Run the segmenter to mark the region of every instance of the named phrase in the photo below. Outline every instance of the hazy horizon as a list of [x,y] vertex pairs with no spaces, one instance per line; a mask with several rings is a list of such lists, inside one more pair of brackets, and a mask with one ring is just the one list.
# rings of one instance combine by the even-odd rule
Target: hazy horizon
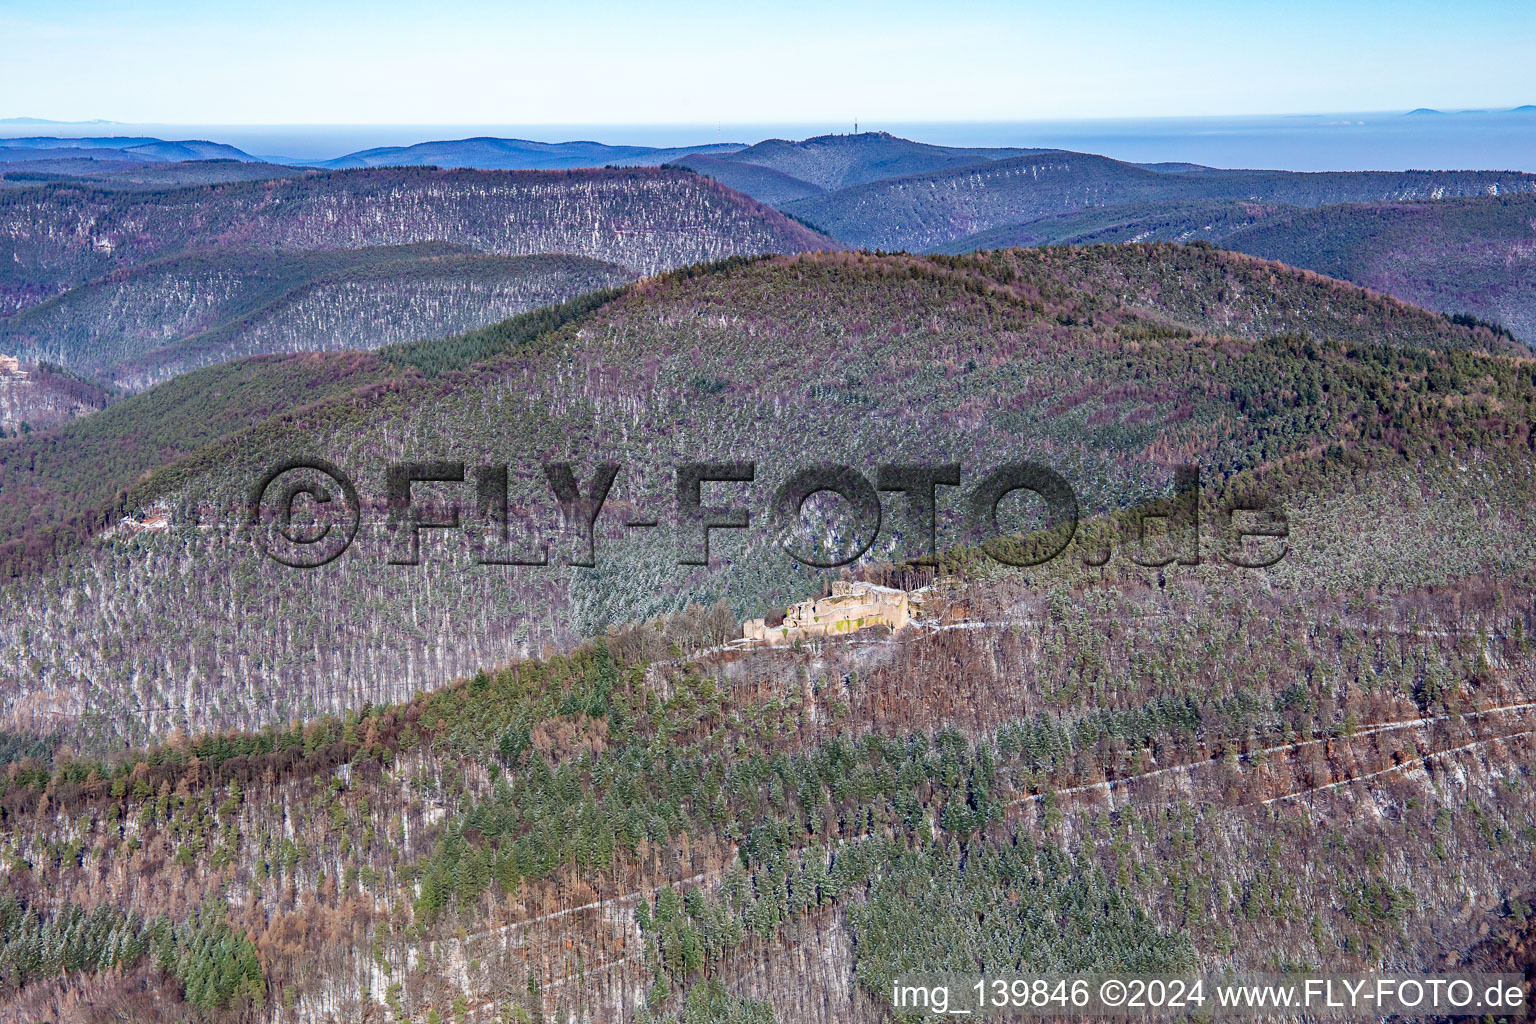
[[[939,146],[1054,148],[1097,153],[1134,162],[1193,162],[1219,167],[1263,167],[1294,170],[1498,169],[1536,171],[1536,113],[1510,113],[1513,108],[1481,109],[1415,116],[1404,110],[1273,115],[1008,120],[858,121],[858,131],[881,131]],[[259,158],[298,163],[323,161],[364,150],[484,136],[544,142],[594,141],[610,145],[688,148],[723,142],[748,145],[770,138],[796,139],[853,132],[854,122],[807,121],[654,123],[285,124],[267,125],[105,122],[48,123],[0,122],[0,138],[135,135],[174,139],[201,139],[231,145]]]
[[[1246,112],[1186,114],[1067,116],[1002,119],[972,118],[898,119],[899,123],[959,125],[1005,122],[1022,123],[1065,123],[1182,120],[1208,120],[1366,116],[1395,116],[1421,113],[1448,115],[1474,115],[1509,113],[1536,108],[1536,102],[1503,104],[1489,103],[1468,107],[1401,105],[1369,110],[1320,109],[1273,112]],[[150,125],[190,127],[216,125],[232,128],[307,127],[450,128],[481,128],[481,123],[469,121],[305,121],[267,122],[150,120],[128,121],[102,117],[93,117],[70,120],[27,114],[0,115],[0,125],[20,126],[31,125],[123,127]],[[614,122],[610,121],[524,121],[520,125],[560,127],[587,125],[597,127],[627,126],[634,128],[670,127],[714,129],[719,123],[748,126],[815,123],[817,122],[771,120],[724,122],[708,120]],[[861,131],[880,131],[859,121]]]

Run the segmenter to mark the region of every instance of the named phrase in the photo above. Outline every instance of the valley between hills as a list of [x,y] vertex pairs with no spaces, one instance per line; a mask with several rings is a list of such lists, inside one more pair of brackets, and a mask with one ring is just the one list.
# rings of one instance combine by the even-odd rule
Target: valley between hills
[[[50,152],[0,163],[0,351],[18,357],[17,382],[76,402],[58,415],[24,394],[0,447],[0,1021],[789,1023],[902,1021],[882,995],[912,972],[1530,971],[1536,850],[1536,376],[1524,266],[1536,176],[1501,172],[1297,174],[1131,164],[1061,151],[950,149],[872,134],[625,157],[669,166],[546,170],[372,166],[244,178],[253,161],[185,163],[172,148],[85,159]],[[904,496],[882,492],[883,528],[863,558],[831,572],[794,560],[768,527],[778,486],[806,463],[961,465],[964,488],[939,488],[933,565]],[[295,571],[261,555],[246,512],[253,480],[299,456],[326,459],[357,482],[361,525],[349,550],[319,569]],[[960,497],[993,467],[1027,459],[1071,481],[1080,521],[1059,558],[1015,567],[986,555]],[[742,623],[824,593],[834,579],[924,593],[913,623],[742,646]],[[464,527],[424,537],[419,565],[393,564],[389,465],[433,460],[506,468],[506,508],[494,518],[469,482],[418,488],[433,513],[456,508]],[[709,493],[749,509],[749,529],[716,531],[709,565],[680,564],[676,469],[683,462],[746,462],[756,479]],[[601,462],[620,467],[594,526],[591,566],[541,467],[563,461],[585,487]],[[1249,537],[1284,555],[1261,569],[1232,564],[1237,507],[1283,511],[1286,532]],[[550,550],[547,565],[483,564],[498,535]],[[835,506],[806,505],[818,551],[849,540]],[[1184,465],[1202,474],[1191,533],[1170,496]],[[1040,520],[1009,517],[1007,552],[1034,551]],[[500,161],[560,158],[472,139]]]

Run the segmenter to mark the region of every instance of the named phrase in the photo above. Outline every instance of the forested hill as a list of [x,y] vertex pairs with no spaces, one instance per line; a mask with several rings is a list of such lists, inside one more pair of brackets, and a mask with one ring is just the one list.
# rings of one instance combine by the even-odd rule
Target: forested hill
[[882,132],[873,132],[850,135],[826,135],[798,141],[771,139],[733,153],[712,155],[722,162],[767,168],[796,179],[823,191],[835,191],[880,180],[928,173],[1040,153],[1046,150],[1021,148],[982,148],[937,146],[913,141]]
[[440,243],[294,252],[222,249],[198,250],[123,268],[0,321],[0,351],[31,361],[46,360],[136,391],[197,366],[253,355],[376,348],[395,343],[456,334],[488,325],[523,311],[557,303],[575,295],[613,287],[637,276],[613,264],[573,255],[498,256]]
[[181,186],[200,185],[249,180],[267,180],[285,177],[301,177],[310,172],[297,168],[266,163],[226,159],[209,159],[172,162],[106,161],[77,156],[40,154],[35,158],[0,162],[0,189],[21,188],[62,181],[93,189],[151,191]]
[[46,136],[0,138],[0,163],[47,158],[83,158],[105,163],[120,162],[170,162],[208,160],[227,160],[258,162],[256,158],[233,146],[202,140],[166,140],[150,137],[103,136],[66,138]]
[[685,157],[671,161],[671,165],[684,167],[776,207],[797,199],[823,193],[822,188],[769,167],[747,162],[722,159],[718,157],[698,154],[691,154]]
[[1286,210],[1233,231],[1220,240],[1224,246],[1309,269],[1396,295],[1426,307],[1452,313],[1469,313],[1506,327],[1527,344],[1536,347],[1536,195],[1441,200],[1433,203],[1365,203],[1306,210]]
[[1219,199],[1130,202],[1051,213],[1037,218],[981,231],[933,247],[930,251],[955,254],[985,250],[1058,245],[1086,245],[1131,242],[1171,242],[1218,241],[1247,226],[1295,208],[1280,203]]
[[334,169],[366,167],[432,166],[450,168],[555,170],[615,166],[657,166],[686,155],[697,153],[706,155],[729,153],[743,148],[743,144],[717,144],[694,147],[664,147],[609,145],[588,141],[551,143],[509,138],[478,137],[465,139],[432,141],[408,146],[379,147],[356,152],[329,160],[318,161],[313,165]]
[[[1172,461],[1197,460],[1217,480],[1317,448],[1419,451],[1469,416],[1498,447],[1523,444],[1529,365],[1494,354],[1506,339],[1337,282],[1214,249],[1170,246],[960,258],[835,254],[773,258],[675,272],[561,316],[534,312],[485,332],[360,355],[256,360],[196,371],[56,433],[0,446],[6,566],[21,575],[0,619],[0,679],[11,680],[13,726],[65,719],[87,741],[185,728],[262,724],[285,708],[336,708],[353,699],[399,699],[457,674],[695,602],[724,599],[737,615],[800,597],[819,579],[761,536],[720,540],[730,559],[707,574],[679,565],[672,521],[676,462],[758,459],[763,502],[801,458],[863,466],[883,460],[958,460],[972,470],[1032,456],[1073,479],[1085,514],[1132,505],[1166,488]],[[409,457],[508,464],[517,536],[556,542],[554,565],[487,571],[470,541],[447,535],[416,570],[388,564],[381,495],[386,464]],[[322,456],[356,476],[371,515],[353,550],[297,587],[255,551],[239,526],[249,487],[268,467],[299,456]],[[571,460],[584,481],[598,458],[623,465],[600,527],[598,568],[575,569],[539,462]],[[122,515],[137,523],[159,508],[173,528],[96,534]],[[896,526],[867,557],[900,560],[910,541]],[[662,517],[663,527],[643,534],[621,528],[630,514]],[[179,426],[192,413],[204,427],[192,438]],[[266,650],[258,663],[231,653]]]
[[117,396],[107,389],[63,372],[56,366],[23,363],[15,369],[0,365],[0,439],[21,437],[52,428],[75,417],[102,409]]
[[1124,204],[1056,214],[967,236],[938,248],[955,253],[999,248],[1153,240],[1178,241],[1205,240],[1369,287],[1451,315],[1466,314],[1503,326],[1528,345],[1536,340],[1536,194],[1518,194],[1399,202],[1348,203],[1306,209],[1270,202],[1210,200]]
[[102,191],[62,184],[0,191],[0,313],[11,313],[111,271],[189,249],[225,246],[282,251],[359,248],[444,241],[499,255],[562,253],[586,256],[645,273],[732,255],[837,248],[838,244],[743,195],[686,171],[649,169],[548,172],[507,172],[394,168],[334,172],[303,177],[151,192]]
[[927,250],[969,235],[1054,214],[1136,202],[1211,199],[1266,201],[1303,206],[1365,201],[1389,201],[1536,192],[1536,175],[1518,172],[1480,171],[1318,172],[1192,170],[1180,173],[1161,173],[1101,156],[1061,151],[1048,152],[905,177],[891,178],[787,203],[783,208],[848,243],[866,248]]
[[167,488],[160,482],[190,456],[222,442],[275,429],[280,435],[295,415],[335,397],[363,410],[420,377],[422,363],[433,372],[516,349],[611,299],[614,292],[596,292],[566,303],[521,314],[491,328],[447,339],[398,347],[384,357],[368,352],[308,353],[243,359],[192,370],[95,414],[48,432],[9,439],[0,449],[0,559],[7,575],[32,573],[105,530]]
[[1046,269],[1075,281],[1090,294],[1109,295],[1130,308],[1199,330],[1215,330],[1255,338],[1289,334],[1366,345],[1384,342],[1434,348],[1472,348],[1519,357],[1530,355],[1530,349],[1496,324],[1478,323],[1475,318],[1445,316],[1393,297],[1340,283],[1338,279],[1195,242],[1187,245],[1160,243],[1047,247],[1009,253],[1008,258],[1025,267]]
[[[0,594],[0,675],[10,730],[0,734],[0,1019],[265,1024],[611,1022],[618,1024],[889,1024],[891,980],[928,972],[1241,973],[1319,962],[1346,973],[1527,968],[1536,872],[1536,632],[1532,361],[1483,352],[1492,335],[1346,285],[1207,247],[1137,246],[955,257],[823,254],[734,262],[653,279],[547,330],[510,326],[378,353],[262,359],[194,372],[107,410],[144,411],[163,391],[239,414],[239,393],[283,410],[183,465],[155,508],[166,529],[122,530],[72,561]],[[919,624],[744,651],[722,649],[741,616],[822,592],[826,575],[792,573],[762,547],[717,540],[710,571],[674,572],[672,549],[619,526],[672,492],[677,457],[757,457],[770,496],[775,454],[808,437],[818,462],[959,459],[969,479],[1007,458],[1037,458],[1069,475],[1086,515],[1064,558],[1034,569],[1008,570],[947,542],[937,569],[865,573],[901,584],[933,581]],[[327,454],[372,490],[370,462],[426,454],[510,461],[518,535],[557,514],[529,454],[638,466],[658,486],[616,482],[593,568],[476,566],[441,536],[421,567],[387,566],[363,545],[316,573],[280,575],[217,517],[270,455]],[[1201,523],[1219,523],[1226,498],[1263,492],[1287,511],[1289,555],[1269,569],[1236,570],[1211,537],[1200,565],[1139,566],[1123,556],[1140,531],[1097,511],[1165,490],[1168,466],[1189,459],[1205,470]],[[296,402],[304,367],[345,361],[378,386]]]

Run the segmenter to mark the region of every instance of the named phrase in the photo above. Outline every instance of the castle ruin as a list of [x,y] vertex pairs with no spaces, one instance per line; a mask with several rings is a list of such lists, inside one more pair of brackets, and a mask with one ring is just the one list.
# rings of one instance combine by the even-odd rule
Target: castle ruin
[[801,638],[842,634],[881,625],[897,630],[909,624],[911,616],[908,593],[903,590],[857,581],[834,581],[831,595],[798,603],[787,608],[782,624],[768,626],[765,619],[748,620],[743,627],[743,639],[760,642],[784,642]]

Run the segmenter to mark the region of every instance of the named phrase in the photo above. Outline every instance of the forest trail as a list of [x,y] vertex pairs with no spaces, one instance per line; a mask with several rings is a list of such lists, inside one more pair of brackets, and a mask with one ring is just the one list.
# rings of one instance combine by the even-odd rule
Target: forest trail
[[[689,877],[612,895],[598,900],[468,934],[461,940],[465,943],[509,935],[537,924],[607,907],[636,903],[643,897],[654,895],[669,886],[683,886],[705,883],[724,875],[724,869],[696,873]],[[1221,762],[1214,760],[1201,760],[1156,769],[1113,779],[1018,797],[1003,806],[1012,807],[1038,802],[1052,794],[1059,797],[1111,791],[1159,776],[1189,772]],[[1350,738],[1362,738],[1458,720],[1478,719],[1527,711],[1536,712],[1536,700],[1500,706],[1467,713],[1449,713],[1404,720],[1364,724],[1356,728]],[[1444,756],[1491,742],[1536,733],[1536,727],[1480,738],[1458,746],[1420,754],[1415,758],[1384,769],[1354,775],[1319,786],[1266,799],[1265,805],[1313,792],[1337,788],[1413,766],[1424,759]],[[1239,755],[1240,761],[1294,751],[1344,738],[1339,736],[1329,736],[1267,747]]]
[[465,943],[508,934],[545,921],[554,920],[591,910],[596,910],[620,904],[636,902],[643,896],[653,895],[666,887],[695,884],[720,875],[723,871],[710,871],[697,874],[691,877],[614,895],[578,906],[567,908],[493,928],[465,935],[461,941]]
[[[1309,747],[1344,739],[1356,739],[1451,721],[1474,719],[1523,711],[1536,711],[1536,702],[1523,702],[1463,713],[1452,713],[1391,722],[1374,723],[1358,726],[1350,736],[1333,735],[1287,744],[1271,746],[1239,755],[1238,761],[1249,761],[1254,758],[1293,752]],[[1041,801],[1048,795],[1059,797],[1098,792],[1109,793],[1155,777],[1189,772],[1221,762],[1211,759],[1174,765],[1108,780],[1024,796],[1009,802],[1006,806],[1011,807]],[[1308,793],[1341,787],[1360,780],[1387,774],[1412,766],[1418,760],[1445,755],[1496,740],[1529,734],[1536,731],[1534,727],[1496,736],[1484,737],[1458,747],[1420,754],[1418,757],[1379,771],[1365,773],[1265,800],[1265,805]]]

